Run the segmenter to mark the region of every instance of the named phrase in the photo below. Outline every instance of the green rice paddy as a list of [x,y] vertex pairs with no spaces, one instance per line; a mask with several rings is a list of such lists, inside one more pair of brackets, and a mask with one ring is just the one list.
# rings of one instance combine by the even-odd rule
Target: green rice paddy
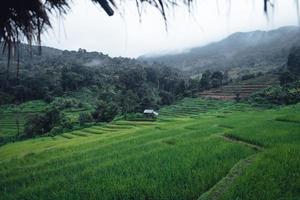
[[[44,137],[6,144],[0,147],[0,199],[156,199],[254,199],[299,199],[300,195],[300,129],[300,104],[269,110],[257,109],[246,104],[189,98],[181,101],[176,104],[161,109],[159,119],[154,122],[132,121],[116,121],[110,124],[95,126],[62,134],[54,137]],[[247,160],[247,164],[243,164],[243,160]],[[225,184],[217,184],[224,180]],[[218,190],[212,190],[217,185]],[[258,146],[259,150],[251,147]],[[231,175],[229,179],[222,179]]]

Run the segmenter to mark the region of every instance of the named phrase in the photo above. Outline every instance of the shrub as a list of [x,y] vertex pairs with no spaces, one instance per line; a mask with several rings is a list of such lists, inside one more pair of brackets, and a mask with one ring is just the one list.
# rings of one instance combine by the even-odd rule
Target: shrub
[[285,72],[280,73],[279,77],[280,85],[286,85],[295,81],[296,78],[295,77],[292,73],[288,71],[283,71]]
[[252,95],[249,100],[256,103],[263,104],[274,104],[278,105],[289,104],[293,104],[299,102],[300,102],[300,81],[283,86],[274,86],[258,92]]
[[70,118],[64,117],[62,117],[58,125],[65,131],[72,130],[73,126],[73,124]]
[[125,115],[125,119],[129,121],[141,120],[144,119],[144,115],[141,113],[129,113]]
[[165,91],[161,91],[159,94],[159,95],[161,98],[160,104],[163,105],[168,105],[172,104],[175,100],[174,96],[170,93]]
[[112,103],[107,103],[103,101],[99,101],[95,110],[92,114],[93,119],[97,122],[109,122],[113,120],[114,118],[118,113],[118,108],[116,104]]
[[43,99],[45,102],[50,103],[54,100],[53,96],[52,96],[48,93],[46,93]]
[[56,135],[63,133],[63,128],[58,126],[59,127],[53,127],[49,133],[47,135],[55,136]]
[[78,108],[79,106],[79,101],[77,99],[71,98],[57,98],[53,101],[52,101],[51,105],[56,108],[60,110],[65,109],[74,108]]
[[93,120],[93,119],[90,113],[85,112],[81,112],[83,113],[80,113],[79,118],[79,123],[80,125],[84,125],[86,123],[94,121]]
[[241,99],[240,94],[241,93],[236,93],[234,98],[236,102],[240,102]]
[[45,113],[41,114],[37,114],[33,115],[29,118],[25,124],[25,128],[24,131],[25,137],[33,137],[38,135],[42,135],[50,131],[55,125],[59,124],[61,117],[59,110],[51,107],[52,108],[47,108]]
[[255,76],[254,74],[247,74],[245,75],[244,75],[240,78],[243,80],[248,80],[256,77]]

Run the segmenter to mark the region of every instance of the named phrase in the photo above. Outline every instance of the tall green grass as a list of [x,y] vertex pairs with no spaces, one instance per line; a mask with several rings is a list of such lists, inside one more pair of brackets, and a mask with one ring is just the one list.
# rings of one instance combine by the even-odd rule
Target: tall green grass
[[298,157],[300,140],[299,136],[300,124],[289,122],[277,121],[278,117],[297,115],[300,109],[300,105],[290,106],[275,110],[258,110],[245,104],[236,104],[232,102],[212,101],[197,99],[186,99],[176,104],[162,109],[158,120],[154,122],[117,121],[110,124],[95,126],[53,137],[38,138],[20,142],[6,144],[0,148],[0,199],[196,199],[202,194],[207,191],[225,176],[233,166],[241,160],[258,152],[241,143],[225,140],[220,136],[224,134],[228,134],[241,140],[260,144],[265,147],[263,151],[257,155],[257,159],[247,169],[245,176],[239,177],[222,198],[227,199],[276,199],[275,197],[289,198],[298,196],[300,175],[299,170],[300,161]]
[[[230,135],[246,140],[250,140],[254,143],[258,143],[266,147],[264,152],[260,153],[255,161],[250,167],[245,175],[237,179],[237,180],[231,188],[222,199],[227,200],[235,199],[252,200],[256,199],[261,200],[286,199],[292,200],[295,199],[300,199],[300,160],[299,156],[300,150],[300,124],[298,121],[300,114],[300,104],[284,107],[281,109],[264,111],[263,113],[248,113],[247,117],[251,118],[248,123],[241,126],[236,127],[236,129],[229,131]],[[235,122],[243,124],[236,119]],[[231,120],[231,124],[235,121]]]

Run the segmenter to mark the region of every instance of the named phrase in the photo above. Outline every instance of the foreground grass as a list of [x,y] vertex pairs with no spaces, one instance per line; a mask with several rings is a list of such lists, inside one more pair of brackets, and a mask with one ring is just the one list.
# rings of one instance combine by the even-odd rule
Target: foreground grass
[[[254,160],[243,175],[237,178],[221,198],[226,199],[272,199],[299,196],[300,162],[298,157],[300,137],[300,124],[296,122],[284,122],[278,118],[290,118],[299,114],[300,105],[292,106],[276,110],[255,111],[247,105],[216,101],[206,101],[198,99],[186,99],[177,104],[162,109],[160,120],[156,122],[132,122],[120,121],[104,126],[95,126],[53,137],[40,138],[8,144],[0,147],[0,199],[100,199],[155,199],[196,199],[202,194],[208,191],[224,177],[236,163],[251,156],[256,155]],[[258,144],[266,148],[260,153],[241,142],[232,142],[220,137],[224,134],[249,143]]]
[[230,189],[222,199],[227,200],[234,199],[232,198],[245,200],[256,199],[266,200],[279,199],[290,199],[288,200],[300,199],[300,160],[299,156],[300,150],[300,121],[298,122],[300,114],[300,104],[292,106],[286,107],[279,110],[273,110],[265,111],[263,115],[259,115],[254,118],[259,120],[252,120],[248,122],[248,124],[238,128],[230,133],[233,136],[267,147],[263,152],[259,154],[252,165],[250,166],[245,175],[239,177],[235,182]]

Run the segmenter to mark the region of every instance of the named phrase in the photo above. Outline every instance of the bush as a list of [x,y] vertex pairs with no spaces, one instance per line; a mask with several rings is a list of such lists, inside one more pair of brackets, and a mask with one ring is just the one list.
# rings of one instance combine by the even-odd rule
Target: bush
[[118,108],[116,104],[112,103],[107,103],[103,101],[99,101],[95,110],[92,114],[93,119],[97,122],[109,122],[113,120],[116,115],[118,115]]
[[73,126],[73,124],[70,118],[64,117],[62,117],[58,125],[65,131],[67,131],[72,130]]
[[0,105],[12,103],[14,99],[14,97],[10,95],[0,91]]
[[160,104],[163,105],[168,105],[172,104],[175,100],[174,96],[170,93],[165,91],[161,91],[159,94],[159,95],[161,98]]
[[53,96],[52,96],[48,93],[44,96],[43,100],[48,103],[50,103],[54,100]]
[[283,86],[276,86],[270,87],[262,91],[258,92],[251,96],[249,100],[252,102],[260,104],[272,104],[281,105],[288,104],[292,104],[300,102],[300,81]]
[[59,124],[61,117],[59,110],[55,108],[47,108],[45,113],[41,114],[37,114],[33,115],[29,118],[25,124],[25,128],[24,131],[25,137],[32,137],[45,134],[46,133],[50,131],[55,125]]
[[56,108],[60,110],[65,109],[74,108],[78,108],[80,104],[80,103],[77,99],[71,98],[57,98],[53,101],[52,101],[51,105]]
[[94,121],[93,120],[93,119],[90,113],[85,112],[81,112],[83,113],[80,113],[79,118],[79,123],[80,125],[84,125],[86,123]]
[[140,120],[144,119],[144,115],[140,113],[129,113],[125,115],[125,119],[129,121],[133,121]]
[[63,133],[63,128],[61,127],[53,127],[49,133],[47,135],[53,136]]
[[285,72],[280,73],[279,77],[280,85],[286,85],[295,81],[296,79],[296,78],[292,73],[288,71],[283,71]]
[[240,102],[241,100],[240,93],[236,93],[234,98],[236,102]]
[[254,74],[247,74],[245,75],[244,75],[240,78],[243,80],[248,80],[256,77],[255,76]]

